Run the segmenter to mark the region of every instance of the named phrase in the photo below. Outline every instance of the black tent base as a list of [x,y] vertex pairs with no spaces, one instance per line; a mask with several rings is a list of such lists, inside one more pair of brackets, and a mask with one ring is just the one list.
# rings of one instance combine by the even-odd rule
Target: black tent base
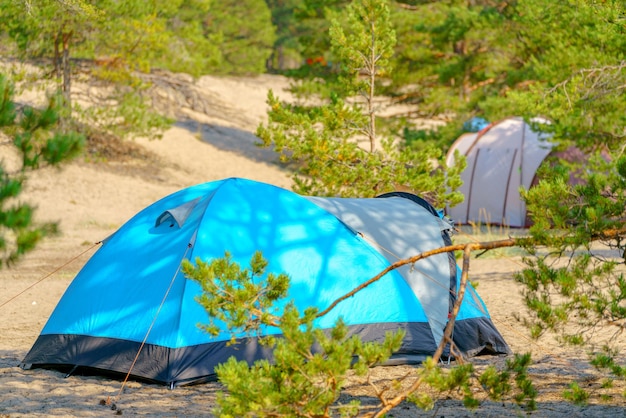
[[25,370],[43,369],[58,372],[63,378],[80,377],[108,380],[113,380],[121,382],[127,379],[134,382],[159,386],[165,386],[171,389],[180,386],[188,386],[217,381],[216,375],[202,379],[195,379],[189,382],[164,382],[133,375],[129,375],[118,372],[85,366],[54,364],[41,364],[33,365],[21,364],[18,366]]
[[[59,370],[69,376],[82,375],[97,375],[125,379],[128,375],[129,379],[172,387],[214,381],[218,379],[214,368],[232,357],[252,364],[261,358],[273,362],[273,350],[261,344],[258,338],[245,338],[232,345],[228,340],[178,348],[170,348],[126,340],[80,335],[46,334],[39,337],[20,365],[24,369],[43,368]],[[431,333],[427,323],[386,323],[358,325],[349,327],[349,335],[358,335],[366,341],[383,341],[387,332],[403,328],[406,332],[402,347],[385,363],[390,365],[419,364],[434,353],[437,347],[432,338],[423,338]],[[456,321],[453,341],[464,358],[480,355],[510,354],[510,349],[488,318],[474,318]],[[449,350],[445,350],[442,357],[447,360],[450,354]]]

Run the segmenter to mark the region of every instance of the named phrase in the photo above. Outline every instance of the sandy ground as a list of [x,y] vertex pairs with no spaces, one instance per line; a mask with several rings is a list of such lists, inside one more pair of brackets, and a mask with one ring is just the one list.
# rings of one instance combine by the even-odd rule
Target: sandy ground
[[[37,219],[43,221],[59,221],[61,236],[48,239],[17,265],[0,270],[0,418],[33,416],[90,417],[113,415],[111,407],[100,405],[101,400],[112,399],[126,416],[185,417],[209,416],[220,384],[214,383],[169,390],[161,386],[130,382],[123,387],[120,381],[96,377],[74,376],[66,377],[58,372],[38,369],[25,372],[17,366],[36,339],[51,312],[76,273],[97,249],[95,243],[107,237],[138,211],[156,200],[184,187],[227,177],[244,177],[289,188],[291,182],[286,171],[277,165],[273,153],[254,147],[254,130],[265,114],[265,94],[270,87],[276,92],[287,86],[281,77],[266,76],[256,79],[224,79],[208,77],[201,80],[205,88],[210,89],[224,107],[222,117],[210,118],[196,115],[194,120],[179,123],[166,132],[162,140],[136,140],[155,156],[151,160],[130,162],[96,162],[76,161],[60,170],[46,169],[39,171],[29,180],[24,198],[38,207]],[[539,388],[538,410],[529,415],[539,417],[557,417],[626,416],[623,383],[615,382],[612,387],[602,389],[603,377],[584,363],[584,353],[563,347],[549,339],[533,342],[526,331],[515,318],[524,313],[520,295],[511,275],[522,267],[517,257],[489,255],[472,261],[470,273],[497,326],[513,350],[518,353],[532,352],[535,363],[530,370]],[[434,411],[424,412],[404,403],[389,415],[396,417],[432,416],[441,417],[483,417],[518,416],[530,414],[508,399],[498,402],[485,401],[477,411],[465,411],[455,393],[436,403]],[[560,395],[573,380],[578,382],[592,394],[588,406],[575,406],[562,400]],[[374,371],[381,385],[412,370],[409,366],[379,367]],[[375,402],[370,388],[354,381],[347,388],[347,396],[357,396],[365,403]],[[503,365],[505,358],[483,357],[473,361],[480,367],[489,364]]]

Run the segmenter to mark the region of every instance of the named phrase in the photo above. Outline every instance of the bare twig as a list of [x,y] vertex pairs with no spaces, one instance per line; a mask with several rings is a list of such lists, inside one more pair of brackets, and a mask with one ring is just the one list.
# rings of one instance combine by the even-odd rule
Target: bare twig
[[[452,333],[454,329],[455,320],[463,301],[468,279],[468,273],[470,265],[470,258],[471,252],[475,249],[485,249],[483,248],[474,248],[477,244],[470,243],[462,245],[463,253],[463,265],[458,295],[452,310],[451,316],[444,331],[444,335],[438,346],[433,356],[433,361],[438,362],[447,344],[452,342]],[[377,418],[383,416],[397,406],[407,398],[407,396],[417,390],[423,382],[423,379],[419,376],[411,386],[390,400],[385,400],[382,408],[371,416]],[[511,239],[509,240],[497,241],[498,245],[496,248],[507,247],[513,245],[515,240]],[[485,244],[494,244],[492,243],[478,243],[479,247]],[[509,246],[509,241],[513,242]]]
[[519,239],[513,238],[503,240],[451,245],[427,251],[406,259],[400,260],[390,265],[377,275],[360,285],[356,288],[337,299],[327,308],[317,314],[317,317],[324,316],[341,302],[353,296],[360,291],[379,280],[391,271],[408,264],[412,264],[422,259],[439,254],[444,253],[469,249],[469,251],[482,250],[489,250],[499,248],[510,247],[519,245]]

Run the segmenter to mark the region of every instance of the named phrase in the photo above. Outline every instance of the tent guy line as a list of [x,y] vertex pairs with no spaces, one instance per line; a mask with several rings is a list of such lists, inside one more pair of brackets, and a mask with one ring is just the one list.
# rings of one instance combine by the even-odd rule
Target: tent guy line
[[[174,274],[159,306],[147,331],[128,371],[122,383],[117,395],[114,399],[117,400],[120,396],[126,384],[132,373],[132,371],[142,351],[158,317],[164,305],[181,268],[182,264],[182,260],[186,259],[187,254],[192,248],[196,236],[194,235],[187,246],[187,250],[183,256],[178,268]],[[107,401],[107,405],[110,401],[110,400]]]
[[90,247],[67,261],[50,272],[46,274],[41,278],[35,282],[28,286],[18,293],[11,297],[0,305],[0,309],[1,308],[14,300],[27,291],[55,274],[63,268],[69,265],[82,256],[94,248],[102,243],[102,241],[99,241],[90,246]]

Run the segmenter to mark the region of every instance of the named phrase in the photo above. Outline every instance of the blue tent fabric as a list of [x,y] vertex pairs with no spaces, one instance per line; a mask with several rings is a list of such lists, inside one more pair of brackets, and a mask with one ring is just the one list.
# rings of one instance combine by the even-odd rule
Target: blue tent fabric
[[478,132],[489,126],[490,122],[483,118],[479,117],[473,117],[467,121],[463,125],[463,130],[466,132]]
[[[247,266],[253,253],[260,249],[269,263],[268,271],[289,274],[291,281],[288,299],[301,309],[311,306],[323,309],[397,260],[448,244],[448,233],[436,211],[426,203],[401,194],[372,199],[308,198],[278,187],[241,178],[229,178],[183,189],[152,204],[138,213],[109,237],[73,280],[21,364],[23,368],[48,367],[63,369],[83,368],[104,372],[122,373],[172,386],[214,379],[216,366],[232,356],[251,363],[260,358],[272,358],[271,350],[261,346],[255,337],[243,334],[237,335],[238,344],[228,345],[231,335],[225,331],[215,338],[202,331],[197,324],[208,322],[207,314],[195,299],[201,292],[199,285],[183,276],[179,267],[183,259],[208,261],[223,257],[227,250],[235,261]],[[391,360],[396,363],[416,363],[433,354],[441,338],[458,284],[458,268],[451,255],[444,254],[390,272],[385,277],[338,304],[331,314],[319,319],[315,325],[325,329],[332,327],[340,316],[347,323],[351,335],[356,334],[366,341],[382,341],[387,331],[405,329],[406,335],[401,348]],[[454,335],[457,346],[468,355],[509,353],[509,348],[491,322],[486,308],[474,290],[470,289],[462,308]],[[280,335],[278,328],[263,329],[265,335]]]

